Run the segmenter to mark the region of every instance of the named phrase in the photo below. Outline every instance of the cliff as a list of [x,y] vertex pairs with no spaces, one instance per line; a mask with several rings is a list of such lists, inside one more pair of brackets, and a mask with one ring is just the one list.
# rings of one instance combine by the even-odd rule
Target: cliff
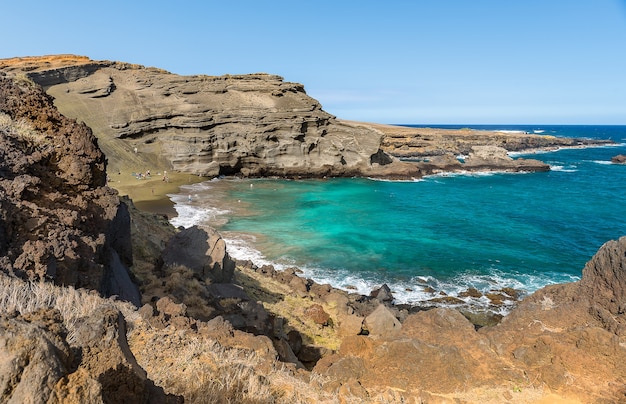
[[116,294],[139,304],[139,295],[128,274],[128,266],[132,264],[132,254],[130,246],[129,215],[113,190],[104,187],[106,178],[105,157],[90,129],[60,114],[52,104],[52,99],[38,86],[26,81],[19,83],[0,75],[0,193],[1,197],[0,214],[2,225],[0,229],[0,264],[4,271],[32,280],[53,280],[56,284],[94,289],[106,294]]
[[[479,327],[450,307],[425,310],[391,305],[393,298],[383,286],[369,297],[347,293],[298,276],[297,269],[281,272],[249,262],[234,263],[225,252],[219,235],[208,229],[175,230],[163,216],[141,212],[106,185],[106,160],[90,128],[60,114],[41,88],[23,77],[0,74],[0,359],[0,402],[293,402],[460,402],[477,403],[524,402],[622,402],[626,400],[626,318],[623,307],[626,300],[626,237],[607,242],[585,266],[581,282],[547,287],[524,299],[497,325]],[[497,155],[498,149],[475,147],[476,157]]]
[[[109,161],[109,174],[127,171],[144,172],[148,169],[162,171],[173,170],[208,177],[223,175],[299,177],[345,176],[362,176],[396,178],[412,178],[443,171],[545,171],[550,167],[536,160],[513,159],[508,156],[473,160],[472,148],[479,146],[499,147],[504,151],[520,151],[540,148],[571,147],[594,142],[582,139],[566,139],[538,135],[466,130],[419,129],[339,120],[323,110],[319,102],[307,95],[302,84],[286,82],[279,76],[261,73],[244,75],[209,76],[181,76],[161,70],[121,62],[95,61],[79,55],[0,59],[0,69],[26,76],[44,87],[62,113],[85,123],[92,129]],[[469,155],[465,162],[455,159],[460,155]]]
[[56,57],[4,59],[0,63],[0,69],[23,74],[44,87],[62,113],[85,122],[95,133],[104,152],[109,158],[111,172],[117,172],[130,164],[140,171],[145,167],[180,171],[208,177],[237,174],[248,176],[300,176],[305,177],[371,175],[389,172],[418,175],[416,169],[391,158],[380,158],[381,133],[370,129],[339,121],[322,109],[320,104],[306,94],[301,84],[285,82],[280,76],[265,74],[210,76],[181,76],[156,69],[116,62],[96,61],[67,55]]

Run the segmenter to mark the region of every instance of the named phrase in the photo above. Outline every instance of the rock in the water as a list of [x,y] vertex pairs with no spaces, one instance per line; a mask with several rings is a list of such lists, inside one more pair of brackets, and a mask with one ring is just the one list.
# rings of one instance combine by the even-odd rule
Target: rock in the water
[[392,302],[394,298],[393,297],[392,293],[388,285],[387,284],[383,284],[380,288],[373,290],[370,294],[370,296],[376,299],[381,302]]
[[611,162],[615,164],[626,164],[626,155],[620,155],[617,155],[611,158]]

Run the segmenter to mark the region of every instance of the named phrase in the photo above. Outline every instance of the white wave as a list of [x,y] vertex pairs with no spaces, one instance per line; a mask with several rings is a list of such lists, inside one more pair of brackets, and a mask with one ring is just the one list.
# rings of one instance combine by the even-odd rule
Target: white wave
[[545,132],[545,130],[534,130],[532,131],[536,134],[540,134]]
[[225,223],[225,219],[217,223],[219,218],[229,213],[229,211],[203,206],[198,204],[194,204],[192,196],[192,202],[187,203],[183,202],[188,200],[188,196],[178,194],[176,195],[168,195],[173,202],[175,203],[174,208],[177,212],[177,216],[170,219],[170,223],[174,226],[188,228],[197,225],[209,225],[212,221],[214,225],[220,225]]
[[459,171],[446,172],[442,172],[429,175],[425,175],[424,178],[441,177],[453,177],[468,176],[472,177],[487,176],[491,176],[499,172],[493,171],[475,171],[457,170]]
[[256,241],[256,237],[252,235],[232,232],[221,232],[221,235],[225,242],[227,251],[230,256],[235,259],[244,261],[247,260],[254,262],[257,266],[272,265],[278,270],[282,270],[286,269],[286,266],[270,261],[258,250],[251,246]]
[[562,165],[554,165],[550,164],[550,170],[552,171],[565,172],[569,173],[573,172],[577,172],[578,170],[576,167],[576,166],[571,165],[566,167]]
[[[531,293],[549,284],[558,283],[549,276],[523,275],[507,276],[495,269],[488,275],[463,274],[449,280],[443,281],[431,276],[418,276],[402,281],[396,280],[388,281],[373,274],[368,278],[343,270],[337,270],[298,265],[291,261],[283,259],[279,262],[271,261],[253,246],[257,238],[253,235],[225,231],[222,235],[226,242],[228,253],[234,258],[240,260],[249,260],[259,266],[272,265],[276,270],[280,271],[297,266],[303,278],[309,278],[320,284],[327,284],[350,293],[356,293],[367,296],[374,290],[385,284],[390,288],[396,304],[408,304],[418,306],[450,306],[450,303],[434,303],[432,299],[445,296],[453,297],[459,299],[459,305],[474,310],[487,310],[506,315],[516,303],[513,298],[505,298],[501,306],[495,306],[485,294],[491,292],[498,292],[505,288],[510,288],[527,293]],[[475,288],[483,295],[478,298],[463,295],[469,288]],[[573,282],[579,280],[579,277],[561,275],[560,282]]]
[[526,171],[515,171],[499,170],[481,171],[477,171],[457,170],[459,171],[446,172],[442,172],[424,176],[425,179],[435,178],[458,177],[487,177],[491,176],[504,174],[511,175],[520,175],[529,174],[532,172]]
[[521,130],[494,130],[494,132],[506,133],[513,134],[525,134],[528,132]]
[[421,182],[425,180],[422,178],[400,179],[390,179],[382,178],[366,177],[368,180],[382,182]]
[[605,165],[610,165],[615,164],[610,161],[606,160],[592,160],[594,161],[589,161],[596,164]]

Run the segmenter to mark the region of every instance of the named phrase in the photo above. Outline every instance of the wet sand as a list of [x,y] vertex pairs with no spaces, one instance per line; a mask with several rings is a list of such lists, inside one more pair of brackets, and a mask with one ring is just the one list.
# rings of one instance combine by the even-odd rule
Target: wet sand
[[191,174],[167,171],[167,181],[163,181],[163,172],[151,173],[151,177],[139,179],[131,172],[122,171],[119,173],[110,173],[108,185],[118,191],[121,197],[127,195],[133,202],[137,208],[148,212],[165,214],[170,218],[175,217],[176,213],[173,202],[169,199],[168,194],[175,194],[180,192],[180,186],[204,181],[209,179]]

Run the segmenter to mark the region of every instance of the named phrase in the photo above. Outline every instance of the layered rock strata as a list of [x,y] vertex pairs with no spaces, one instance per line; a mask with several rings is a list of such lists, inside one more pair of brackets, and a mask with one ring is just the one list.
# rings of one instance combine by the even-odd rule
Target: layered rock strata
[[510,152],[522,152],[534,150],[550,150],[562,147],[581,147],[593,145],[613,144],[614,142],[607,140],[599,140],[583,138],[566,138],[547,135],[516,132],[489,131],[483,130],[461,129],[416,128],[410,127],[375,124],[366,124],[383,132],[384,136],[381,148],[388,154],[399,158],[410,159],[431,158],[435,156],[454,155],[469,155],[475,146],[494,146],[503,148]]
[[64,114],[86,122],[98,137],[105,153],[110,157],[112,171],[118,170],[117,157],[132,162],[138,167],[159,167],[206,176],[238,174],[246,176],[300,176],[305,177],[402,174],[419,175],[415,168],[387,156],[380,150],[381,134],[368,128],[339,121],[323,110],[318,102],[306,94],[302,84],[286,82],[279,76],[267,74],[212,76],[181,76],[156,69],[116,62],[94,61],[85,58],[65,56],[58,58],[26,58],[6,59],[0,62],[0,68],[24,74],[44,87]]

